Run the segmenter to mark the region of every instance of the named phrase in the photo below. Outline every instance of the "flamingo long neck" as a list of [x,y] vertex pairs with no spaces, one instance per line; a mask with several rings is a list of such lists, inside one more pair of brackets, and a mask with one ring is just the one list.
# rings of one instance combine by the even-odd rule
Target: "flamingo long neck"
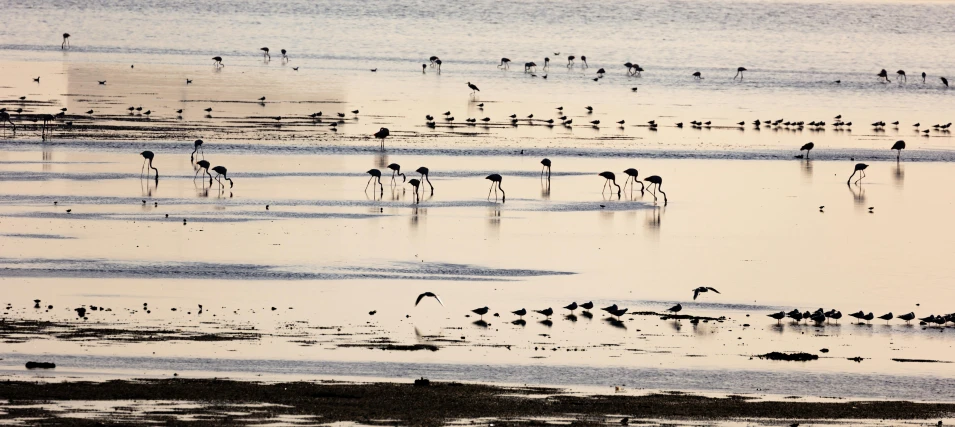
[[196,154],[198,152],[199,148],[199,147],[200,146],[196,145],[194,150],[191,155],[191,156]]
[[498,181],[497,185],[502,194],[502,202],[505,198],[506,200],[506,194],[504,191],[501,186],[501,181]]
[[399,172],[399,174],[402,178],[402,181],[403,183],[406,182],[406,178],[405,174]]
[[851,179],[853,178],[857,171],[854,170],[853,174],[849,176],[851,177],[847,180],[847,185],[851,183]]
[[149,167],[155,171],[156,172],[157,180],[158,178],[158,169],[154,167],[153,168],[152,161],[154,159],[150,158],[148,160]]
[[618,188],[618,192],[620,191],[620,187],[615,181],[615,179],[613,179],[611,180],[614,185]]
[[428,174],[423,174],[423,175],[425,179],[432,188],[433,188],[433,186],[430,181]]

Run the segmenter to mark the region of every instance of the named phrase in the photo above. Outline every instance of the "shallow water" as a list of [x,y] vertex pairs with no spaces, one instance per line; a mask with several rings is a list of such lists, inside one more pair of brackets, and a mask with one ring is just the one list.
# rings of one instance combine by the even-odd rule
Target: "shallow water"
[[[14,337],[5,347],[0,366],[8,376],[51,375],[20,371],[25,360],[56,359],[59,375],[89,377],[182,373],[236,375],[450,379],[573,386],[695,390],[758,394],[954,400],[948,338],[953,329],[873,321],[871,325],[778,325],[765,314],[789,309],[938,314],[951,312],[952,204],[946,187],[955,157],[947,131],[919,135],[911,124],[947,123],[953,102],[935,74],[952,66],[949,56],[913,52],[944,50],[953,3],[836,2],[670,2],[659,4],[517,3],[507,13],[540,17],[512,25],[491,2],[458,7],[412,2],[377,5],[279,1],[264,3],[113,2],[4,5],[18,13],[0,16],[0,70],[10,78],[0,89],[0,105],[34,114],[68,109],[79,131],[59,123],[46,141],[30,121],[14,116],[20,129],[0,139],[0,281],[4,286],[4,317],[73,323],[80,305],[112,308],[88,313],[86,323],[116,329],[181,329],[190,333],[256,331],[255,340],[209,341]],[[560,306],[588,301],[659,313],[680,301],[686,314],[721,318],[697,324],[638,314],[612,323],[603,315],[567,317]],[[628,167],[663,178],[669,204],[640,191],[602,192],[599,171],[615,171],[620,184]],[[429,166],[435,190],[413,205],[413,187],[384,173],[382,190],[366,189],[368,168],[383,168],[394,161],[413,179],[417,166]],[[519,58],[549,55],[586,52],[592,67],[568,69],[555,55],[546,80],[521,72]],[[228,167],[234,189],[207,183],[188,158],[195,138],[205,139],[203,158]],[[807,363],[768,361],[750,357],[772,351],[806,351],[822,357]],[[824,129],[749,125],[749,121],[777,119],[830,122]],[[159,183],[135,173],[144,149],[155,151]],[[873,74],[882,67],[908,69],[911,82],[879,84]],[[438,345],[438,352],[373,350],[380,343]],[[518,326],[510,310],[555,308],[551,324],[533,312]],[[484,176],[501,173],[507,202],[495,202]],[[336,132],[305,114],[346,112]],[[369,135],[384,125],[393,131],[382,153]],[[619,64],[630,59],[647,68],[642,77],[627,77]],[[857,161],[870,164],[861,184],[845,183]],[[558,117],[558,105],[576,126],[548,126],[540,120]],[[418,65],[433,53],[445,58],[441,73]],[[444,307],[429,299],[414,308],[413,299],[424,290],[440,294]],[[541,180],[539,160],[546,155],[554,164],[550,182]],[[811,160],[792,158],[808,140],[817,143]],[[831,127],[835,114],[857,121],[851,131]],[[58,50],[60,27],[70,28],[72,49]],[[476,323],[470,309],[489,306],[488,325]],[[93,125],[129,125],[129,130],[98,134]],[[899,162],[888,147],[900,138],[908,142]],[[699,285],[720,289],[693,301],[691,290]],[[743,82],[730,80],[738,63],[750,69]],[[486,116],[493,123],[468,127],[462,118]],[[226,55],[226,67],[215,71],[206,57]],[[494,67],[500,55],[515,59],[510,71]],[[280,40],[294,55],[287,65],[278,56]],[[265,64],[256,49],[271,45],[274,58]],[[149,118],[125,111],[131,105],[154,111]],[[916,68],[930,72],[929,84],[916,83]],[[640,55],[626,56],[614,46],[625,42]],[[434,130],[425,126],[424,114],[440,116]],[[609,74],[597,83],[589,78],[603,65]],[[465,82],[478,82],[483,91],[471,96]],[[443,110],[458,116],[452,126],[440,119]],[[713,126],[691,129],[693,119],[713,121]],[[688,74],[699,68],[708,78],[696,83]],[[873,130],[873,120],[902,123]],[[32,309],[36,297],[55,309]],[[899,362],[892,359],[929,359],[944,363]],[[510,113],[523,119],[511,127]]]

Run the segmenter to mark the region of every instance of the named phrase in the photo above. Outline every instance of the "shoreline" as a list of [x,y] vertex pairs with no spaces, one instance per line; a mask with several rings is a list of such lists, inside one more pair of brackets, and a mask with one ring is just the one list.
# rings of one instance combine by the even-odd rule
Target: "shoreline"
[[358,384],[329,381],[268,383],[213,379],[177,379],[162,380],[118,380],[99,382],[38,383],[19,381],[0,382],[0,398],[9,401],[0,412],[0,421],[29,417],[34,422],[63,422],[74,425],[92,425],[116,416],[107,409],[87,412],[83,419],[59,418],[57,411],[35,405],[71,401],[83,401],[114,402],[121,405],[135,400],[192,402],[190,408],[139,415],[137,421],[162,421],[241,424],[250,421],[237,417],[216,418],[223,408],[254,405],[267,408],[267,418],[296,417],[323,423],[350,422],[366,424],[443,425],[458,420],[477,420],[508,424],[547,420],[569,420],[578,425],[616,424],[624,417],[630,417],[632,423],[639,419],[676,419],[714,422],[741,419],[794,422],[805,420],[872,420],[874,424],[891,420],[936,420],[953,416],[955,404],[917,403],[901,401],[804,402],[782,401],[757,401],[745,396],[708,397],[678,392],[666,392],[639,396],[625,395],[588,395],[568,394],[562,389],[535,387],[512,387],[432,381],[427,387],[408,383],[378,383]]

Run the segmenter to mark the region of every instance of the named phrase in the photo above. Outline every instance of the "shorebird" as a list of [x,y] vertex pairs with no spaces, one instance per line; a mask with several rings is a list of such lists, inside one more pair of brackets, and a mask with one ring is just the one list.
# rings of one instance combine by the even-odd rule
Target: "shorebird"
[[700,286],[702,287],[698,287],[693,290],[694,296],[693,294],[693,298],[695,301],[700,293],[704,293],[710,291],[712,291],[718,294],[720,293],[719,291],[714,288],[710,287],[704,287]]
[[418,179],[412,179],[408,181],[408,185],[412,185],[414,190],[413,203],[416,204],[420,202],[419,194],[419,190],[420,182]]
[[860,311],[859,311],[855,313],[850,313],[849,316],[857,319],[861,322],[861,321],[865,316],[864,312]]
[[633,182],[631,185],[631,192],[634,185],[637,183],[641,184],[641,193],[643,193],[645,189],[643,182],[638,179],[638,170],[634,168],[629,168],[623,171],[627,175],[627,179],[622,189],[626,189],[628,183]]
[[602,190],[602,195],[606,190],[606,189],[611,183],[617,187],[618,191],[618,198],[621,193],[621,188],[615,181],[615,174],[609,171],[605,171],[598,174],[598,176],[605,178],[605,184]]
[[653,187],[653,193],[655,201],[656,199],[656,192],[658,189],[664,197],[665,203],[665,207],[668,203],[667,196],[661,187],[662,185],[662,179],[660,176],[655,175],[647,177],[643,180],[651,183],[648,187]]
[[105,81],[98,81],[98,84],[101,85],[106,85],[107,81],[103,80]]
[[697,80],[702,79],[704,79],[699,71],[697,71],[692,74]]
[[481,90],[475,85],[470,82],[467,83],[468,87],[472,90],[472,94],[473,96],[476,92]]
[[380,180],[381,174],[380,170],[376,169],[369,169],[366,173],[370,175],[369,181],[366,183],[366,187],[365,191],[367,191],[368,186],[377,178],[377,185],[381,185],[382,189],[381,190],[383,194],[383,186]]
[[512,311],[512,314],[518,315],[521,318],[525,315],[527,314],[527,310],[525,308],[521,308],[521,309],[514,311]]
[[435,298],[443,307],[443,303],[441,300],[439,296],[431,292],[424,292],[417,297],[415,304],[416,307],[424,297],[431,297]]
[[739,77],[741,81],[743,78],[743,72],[748,70],[744,67],[738,67],[736,76],[734,76],[734,80],[738,77]]
[[542,177],[543,179],[545,170],[546,170],[547,174],[547,179],[550,180],[551,174],[551,160],[547,158],[543,158],[540,163],[544,166],[542,168],[541,179]]
[[502,67],[505,69],[508,69],[509,67],[509,63],[512,61],[508,58],[505,57],[500,59],[502,60],[498,66],[499,68]]
[[889,313],[879,316],[878,318],[886,321],[886,325],[894,317],[892,313],[890,311]]
[[800,151],[806,151],[806,155],[805,158],[809,160],[811,150],[815,147],[813,142],[809,142],[800,147]]
[[607,307],[601,308],[601,310],[608,312],[613,311],[611,310],[615,310],[619,307],[615,304],[612,305]]
[[861,163],[857,163],[854,168],[854,172],[853,173],[847,181],[847,185],[849,184],[853,176],[858,172],[860,173],[860,177],[856,182],[862,181],[860,180],[865,177],[864,171],[868,166],[867,164]]
[[906,74],[904,70],[898,70],[897,73],[898,77],[896,78],[901,81],[903,80],[907,82],[907,79]]
[[914,312],[911,312],[906,314],[900,315],[899,314],[898,318],[905,321],[908,325],[912,319],[913,320],[915,316]]
[[270,60],[269,48],[267,47],[263,47],[259,49],[264,52],[264,53],[263,57],[268,60]]
[[[141,172],[141,176],[145,169],[148,161],[148,166],[155,171],[156,175],[155,179],[156,179],[158,183],[158,169],[153,166],[152,162],[154,158],[154,152],[146,150],[140,153],[144,160],[143,169]],[[148,178],[148,173],[146,174],[147,178]]]
[[417,168],[416,172],[422,175],[422,179],[426,181],[428,184],[431,190],[431,196],[433,196],[433,186],[430,181],[429,176],[429,169],[426,167],[421,167]]
[[504,203],[506,199],[506,195],[501,187],[502,176],[498,174],[492,174],[485,177],[492,182],[492,184],[489,190],[488,201],[492,190],[495,192],[495,196],[497,199],[497,190],[500,190],[502,197],[502,203]]
[[224,178],[230,182],[230,187],[231,189],[234,185],[233,181],[227,177],[227,169],[223,166],[217,166],[212,168],[213,171],[217,172],[216,178],[215,176],[216,181],[220,183],[220,187],[225,185],[221,183],[221,179]]
[[666,310],[670,312],[671,312],[675,314],[681,311],[683,307],[681,307],[683,306],[679,303],[674,306]]
[[838,320],[842,318],[843,315],[842,315],[841,311],[836,311],[830,316],[828,316],[832,319],[836,320],[836,321],[838,325]]
[[549,318],[553,313],[553,309],[551,308],[546,308],[548,309],[538,310],[533,310],[536,312],[540,314],[544,315]]
[[865,319],[867,323],[874,319],[874,316],[872,312],[870,312],[864,316],[863,317],[864,321]]
[[905,149],[906,146],[904,141],[902,140],[898,140],[900,141],[895,142],[893,146],[892,145],[891,150],[897,150],[897,161],[901,159],[900,158],[901,150]]
[[431,56],[429,59],[431,66],[433,67],[436,65],[436,61],[440,60],[439,59],[439,57],[435,56]]
[[481,320],[483,320],[483,315],[488,313],[489,309],[487,306],[484,307],[471,310],[472,312],[481,316]]
[[786,317],[786,313],[782,311],[779,312],[770,314],[767,315],[767,316],[777,320],[777,324],[780,324],[781,320]]
[[221,66],[224,66],[224,64],[222,64],[222,57],[220,56],[216,56],[211,58],[214,60],[214,66],[218,67],[217,68]]
[[402,182],[406,182],[406,178],[405,174],[401,173],[400,170],[400,165],[396,163],[392,163],[387,166],[388,168],[389,169],[393,171],[392,180],[392,184],[394,185],[396,175],[398,175],[402,176]]
[[61,50],[69,47],[69,42],[70,34],[68,33],[63,33],[63,41],[61,44]]
[[617,317],[618,322],[620,317],[620,316],[624,315],[628,310],[628,308],[617,308],[609,311],[610,314],[616,317]]
[[945,77],[940,77],[940,79],[946,88],[947,87],[949,86],[948,81]]
[[593,309],[594,305],[592,301],[589,301],[589,302],[581,304],[580,303],[580,307],[586,310],[590,310]]
[[562,308],[570,310],[573,315],[574,310],[575,310],[579,307],[577,303],[576,302],[572,302],[572,303]]
[[384,151],[384,144],[385,138],[389,136],[391,134],[390,133],[389,129],[382,127],[379,131],[374,134],[374,137],[379,139],[381,140],[380,149]]
[[200,160],[195,163],[199,166],[194,177],[194,181],[198,176],[198,174],[204,170],[209,177],[209,183],[211,187],[213,178],[209,171],[210,163],[205,160]]

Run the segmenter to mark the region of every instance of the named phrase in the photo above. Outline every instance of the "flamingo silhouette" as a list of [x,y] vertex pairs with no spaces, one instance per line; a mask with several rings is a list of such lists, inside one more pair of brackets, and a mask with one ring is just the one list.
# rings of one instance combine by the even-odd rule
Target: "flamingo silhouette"
[[925,72],[921,72],[922,80],[923,85],[926,81],[926,78],[927,76]]
[[[220,187],[225,185],[221,183],[221,178],[224,178],[230,182],[230,188],[232,188],[234,184],[232,180],[227,177],[227,168],[223,166],[217,166],[212,168],[213,171],[217,172],[216,181],[220,183]],[[211,180],[210,183],[211,185]]]
[[586,56],[581,56],[581,60],[583,64],[584,68],[589,68],[589,64],[588,66]]
[[8,123],[12,126],[13,130],[14,134],[16,130],[16,125],[14,124],[10,118],[10,114],[8,112],[4,111],[0,111],[0,123],[3,127],[5,132],[6,123],[7,124]]
[[439,75],[441,70],[442,60],[441,59],[436,59],[434,63],[438,66],[437,67],[439,73]]
[[902,150],[906,148],[906,143],[902,140],[898,140],[900,141],[895,142],[891,148],[890,150],[897,150],[897,161],[900,160],[901,149]]
[[267,47],[263,47],[259,49],[264,52],[264,58],[267,58],[265,59],[270,60],[269,48]]
[[907,78],[906,74],[904,70],[898,70],[897,73],[898,77],[897,78],[898,80],[903,81],[903,80],[907,82]]
[[806,159],[809,159],[811,150],[815,147],[813,142],[809,142],[800,147],[800,151],[806,151]]
[[412,179],[408,181],[408,184],[412,185],[414,189],[414,196],[413,203],[417,204],[418,203],[420,202],[419,192],[420,181],[417,179]]
[[69,47],[69,42],[70,34],[68,33],[63,33],[63,41],[61,45],[61,50]]
[[498,67],[502,67],[506,69],[510,68],[509,67],[509,63],[512,61],[508,58],[504,57],[505,58],[501,58],[501,62]]
[[695,78],[699,80],[700,79],[704,79],[699,71],[697,71],[692,74]]
[[544,67],[542,67],[546,70],[547,69],[549,65],[550,59],[549,57],[545,57],[544,60]]
[[202,149],[201,153],[204,159],[204,150],[202,150],[203,141],[200,139],[198,139],[194,141],[194,150],[191,154],[190,156],[190,160],[194,160],[194,155]]
[[429,169],[426,167],[421,166],[423,167],[419,167],[416,171],[417,173],[421,174],[423,180],[426,180],[431,190],[431,196],[433,196],[433,186],[430,181],[429,176]]
[[281,53],[284,61],[289,61],[289,57],[288,57],[286,49],[281,49]]
[[860,180],[865,177],[864,171],[868,166],[867,164],[861,163],[857,163],[854,168],[854,170],[852,174],[847,181],[847,185],[849,185],[851,180],[858,171],[860,173],[860,177],[856,182],[862,181]]
[[543,165],[542,169],[541,178],[543,178],[545,170],[546,170],[547,174],[547,180],[550,180],[551,172],[551,160],[547,158],[545,158],[539,162]]
[[525,68],[525,73],[529,72],[532,68],[536,71],[536,66],[538,65],[534,62],[527,62],[524,64]]
[[50,114],[45,114],[41,116],[42,122],[41,134],[41,138],[45,140],[45,134],[49,123],[55,121],[56,117]]
[[571,69],[574,65],[575,56],[572,55],[567,57],[568,61],[567,67]]
[[222,57],[220,56],[216,56],[212,58],[214,61],[214,66],[218,67],[217,68],[221,66],[224,67],[224,64],[222,64]]
[[662,177],[655,175],[647,177],[643,180],[651,183],[648,185],[652,187],[655,185],[653,194],[654,196],[654,200],[656,200],[656,191],[659,190],[661,194],[663,194],[665,202],[664,205],[666,206],[668,202],[667,197],[665,193],[661,188],[662,184]]
[[880,78],[884,80],[884,82],[890,82],[892,81],[888,78],[888,74],[886,70],[884,69],[882,69],[878,74],[877,76]]
[[598,174],[601,178],[602,177],[606,179],[605,184],[603,188],[602,195],[611,182],[616,186],[618,190],[618,198],[621,193],[621,188],[615,181],[615,174],[609,171],[605,171]]
[[371,169],[366,172],[371,176],[366,186],[365,191],[367,191],[368,186],[377,178],[377,185],[381,185],[381,192],[383,195],[383,186],[380,179],[381,177],[381,171],[377,169]]
[[743,72],[748,70],[744,67],[738,67],[736,76],[734,76],[734,80],[738,77],[739,77],[741,81],[743,78]]
[[405,174],[401,173],[400,170],[400,165],[396,163],[392,163],[387,166],[387,167],[393,171],[392,180],[392,185],[394,185],[396,175],[398,175],[402,176],[403,181],[401,182],[406,182],[406,178]]
[[390,131],[386,128],[382,127],[379,131],[374,134],[374,137],[380,139],[381,141],[380,150],[384,150],[384,139],[390,135]]
[[638,182],[641,186],[641,195],[644,191],[645,187],[642,181],[638,180],[638,170],[634,168],[629,168],[623,171],[628,177],[622,189],[626,189],[627,184],[632,180],[633,184],[631,184],[631,191],[633,190],[633,186]]
[[199,169],[197,169],[194,179],[195,180],[199,173],[204,169],[206,173],[209,177],[209,182],[211,186],[213,180],[213,176],[209,172],[210,163],[208,161],[204,160],[200,160],[196,163],[199,167]]
[[436,61],[440,60],[438,59],[440,58],[436,56],[432,56],[429,58],[431,66],[433,67],[436,65]]
[[[148,161],[148,166],[155,171],[156,175],[155,178],[158,183],[158,169],[154,167],[152,163],[155,156],[153,152],[148,150],[140,153],[144,160],[143,169],[141,172],[141,177],[145,169]],[[148,179],[148,172],[146,175]]]
[[489,190],[488,201],[492,190],[495,192],[495,201],[497,198],[497,190],[500,190],[502,197],[502,203],[504,203],[506,199],[506,195],[501,187],[502,176],[498,174],[492,174],[485,177],[492,182],[492,184]]

